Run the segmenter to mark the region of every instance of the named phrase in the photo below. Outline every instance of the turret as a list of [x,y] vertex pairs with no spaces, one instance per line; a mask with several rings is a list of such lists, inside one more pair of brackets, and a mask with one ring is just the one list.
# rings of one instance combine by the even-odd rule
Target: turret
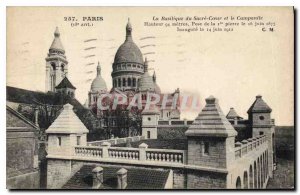
[[250,125],[252,128],[252,137],[256,137],[262,135],[266,135],[268,142],[268,149],[269,175],[272,179],[273,175],[273,172],[274,168],[273,168],[276,162],[275,145],[275,123],[274,119],[271,119],[271,115],[272,109],[268,106],[264,100],[263,100],[261,95],[257,95],[255,100],[253,104],[251,106],[248,111]]
[[196,165],[204,167],[221,168],[225,169],[229,167],[234,159],[234,148],[235,136],[238,134],[230,123],[226,118],[219,106],[218,101],[215,97],[211,96],[206,99],[206,104],[201,112],[194,121],[193,123],[185,133],[187,137],[188,141],[188,165]]

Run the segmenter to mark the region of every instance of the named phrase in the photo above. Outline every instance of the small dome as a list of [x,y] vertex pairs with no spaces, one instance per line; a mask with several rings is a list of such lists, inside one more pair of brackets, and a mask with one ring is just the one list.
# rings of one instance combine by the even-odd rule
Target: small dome
[[161,90],[157,83],[153,84],[155,85],[155,93],[157,94],[161,94]]
[[126,28],[126,39],[125,41],[118,49],[115,56],[114,61],[115,64],[120,63],[128,62],[135,63],[143,64],[143,57],[141,52],[137,45],[133,42],[131,34],[132,30],[132,29],[129,19]]
[[156,75],[155,70],[153,76],[153,81],[155,86],[155,90],[154,90],[156,94],[161,94],[161,90],[159,86],[156,81]]
[[155,89],[156,87],[154,82],[153,81],[152,75],[151,77],[148,72],[146,72],[141,76],[139,84],[139,90],[142,91],[155,91]]
[[147,58],[145,58],[144,67],[145,72],[144,73],[141,77],[139,82],[139,86],[138,86],[140,91],[155,91],[155,83],[152,75],[151,77],[148,72],[148,63]]
[[91,91],[95,91],[93,92],[98,91],[96,92],[102,91],[106,91],[107,89],[107,88],[106,84],[104,80],[101,76],[97,76],[93,81],[91,85]]
[[97,75],[95,79],[93,81],[91,85],[91,91],[95,92],[106,91],[107,91],[107,88],[106,83],[102,77],[101,74],[101,69],[100,64],[98,61],[97,71]]

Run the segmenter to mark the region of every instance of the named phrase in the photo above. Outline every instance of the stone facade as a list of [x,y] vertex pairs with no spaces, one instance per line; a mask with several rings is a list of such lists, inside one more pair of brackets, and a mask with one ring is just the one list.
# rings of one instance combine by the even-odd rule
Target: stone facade
[[38,139],[37,135],[39,130],[39,127],[32,123],[19,113],[8,106],[7,105],[6,112],[6,153],[6,187],[9,189],[38,189],[40,186],[40,177],[38,157]]

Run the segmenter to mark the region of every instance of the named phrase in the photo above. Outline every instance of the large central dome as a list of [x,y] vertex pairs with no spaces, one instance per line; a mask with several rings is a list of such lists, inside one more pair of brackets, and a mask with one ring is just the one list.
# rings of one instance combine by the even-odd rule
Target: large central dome
[[133,41],[132,36],[132,27],[129,20],[126,26],[126,37],[125,41],[118,49],[116,53],[112,67],[113,70],[111,74],[113,83],[113,88],[116,88],[122,91],[129,90],[136,91],[138,87],[138,83],[140,78],[144,73],[144,67],[143,56],[141,51],[138,47]]
[[137,45],[133,42],[131,34],[132,30],[132,28],[130,23],[128,20],[128,23],[126,27],[126,39],[124,43],[120,46],[116,53],[114,60],[114,64],[131,62],[136,63],[143,64],[143,57],[141,52]]

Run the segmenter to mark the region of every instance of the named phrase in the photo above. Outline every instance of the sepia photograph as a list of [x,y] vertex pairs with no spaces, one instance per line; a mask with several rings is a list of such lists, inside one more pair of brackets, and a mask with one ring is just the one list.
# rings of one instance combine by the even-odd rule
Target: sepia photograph
[[6,93],[6,118],[6,189],[14,190],[170,190],[295,190],[295,90],[294,25],[295,11],[293,6],[235,7],[187,7],[183,6],[169,7],[42,6],[6,6]]

